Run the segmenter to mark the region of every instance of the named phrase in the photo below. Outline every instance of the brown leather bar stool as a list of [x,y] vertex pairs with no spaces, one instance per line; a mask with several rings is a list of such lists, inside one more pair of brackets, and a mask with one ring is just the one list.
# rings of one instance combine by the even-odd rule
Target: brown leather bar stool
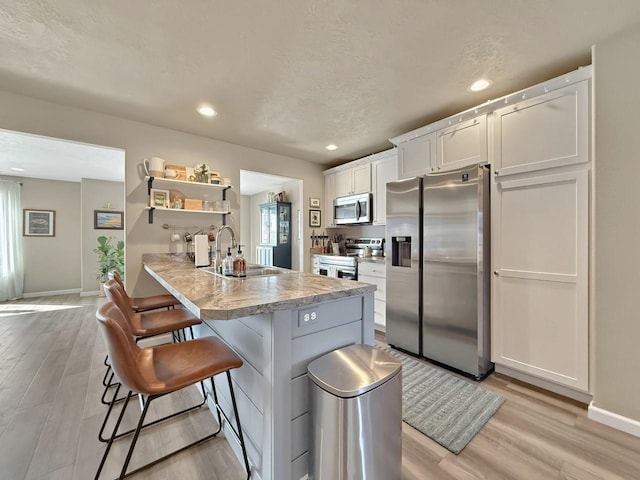
[[[164,308],[168,309],[172,309],[181,303],[172,295],[168,294],[158,295],[146,297],[129,297],[127,293],[122,278],[116,270],[109,272],[109,280],[115,280],[121,287],[126,299],[126,303],[130,305],[132,312],[137,313]],[[105,357],[104,364],[108,368],[103,379],[103,385],[108,388],[107,378],[108,378],[110,371],[110,367],[108,363],[108,357]],[[105,403],[103,394],[102,403]],[[174,342],[176,339],[175,334],[174,336]]]
[[[106,282],[104,286],[106,296],[108,300],[116,304],[122,311],[131,327],[132,334],[140,339],[164,334],[171,333],[175,342],[180,340],[179,330],[184,332],[184,328],[189,328],[192,338],[194,338],[192,327],[201,324],[202,321],[185,309],[175,309],[164,311],[152,312],[134,313],[130,307],[128,298],[125,289],[114,279]],[[110,372],[110,368],[107,356],[104,361],[107,370],[103,379],[103,385],[107,388],[112,385],[110,380],[106,382]],[[103,394],[102,402],[106,404]]]
[[[105,341],[112,366],[122,384],[128,391],[126,399],[104,453],[95,477],[98,480],[131,398],[136,392],[144,396],[142,412],[133,436],[119,479],[144,469],[193,446],[198,445],[216,436],[222,429],[222,416],[241,445],[248,480],[251,474],[231,377],[230,371],[243,365],[242,359],[222,341],[215,337],[206,337],[179,343],[167,344],[141,349],[127,331],[127,324],[119,309],[110,302],[101,307],[97,313],[98,322]],[[131,472],[126,472],[152,400],[205,380],[210,379],[218,420],[218,430],[211,434]],[[237,430],[219,405],[214,376],[222,373],[226,373]],[[203,391],[206,401],[207,392]]]
[[172,308],[180,304],[180,301],[170,294],[164,294],[145,297],[129,297],[127,293],[122,279],[116,270],[109,273],[109,277],[117,282],[121,287],[132,310],[136,313],[163,308]]
[[[163,334],[172,333],[174,341],[179,338],[174,332],[189,328],[193,339],[194,338],[192,326],[202,324],[201,320],[185,309],[175,309],[163,311],[139,313],[133,313],[129,307],[125,296],[124,289],[114,280],[109,280],[104,287],[107,298],[119,309],[128,326],[130,332],[137,340]],[[105,426],[115,403],[123,401],[125,398],[118,398],[116,392],[110,401],[106,401],[107,393],[111,387],[117,386],[119,382],[114,382],[114,373],[107,357],[105,363],[107,367],[103,381],[104,390],[100,402],[109,406],[104,418],[98,437],[100,441],[104,442],[108,441],[103,436]]]
[[129,306],[128,297],[123,287],[114,279],[105,283],[104,287],[107,298],[118,306],[129,323],[134,336],[142,338],[153,336],[186,329],[190,329],[193,338],[192,326],[202,324],[201,320],[186,309],[176,309],[135,313]]

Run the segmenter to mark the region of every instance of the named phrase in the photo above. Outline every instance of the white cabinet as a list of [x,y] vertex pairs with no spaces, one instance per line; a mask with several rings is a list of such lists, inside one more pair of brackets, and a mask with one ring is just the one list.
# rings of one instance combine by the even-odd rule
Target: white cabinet
[[336,196],[335,191],[335,173],[329,173],[324,176],[325,186],[325,210],[324,214],[325,218],[325,226],[330,228],[335,226],[334,211],[333,206],[333,202]]
[[398,144],[398,169],[397,178],[402,179],[414,177],[435,171],[436,159],[436,133],[429,133]]
[[492,258],[494,271],[492,286],[492,359],[495,363],[566,386],[588,392],[588,219],[589,213],[588,170],[581,169],[567,172],[500,180],[496,183],[492,211]]
[[339,197],[349,195],[360,193],[366,193],[371,191],[371,167],[370,163],[365,163],[341,170],[335,172],[335,197]]
[[589,80],[582,81],[516,104],[496,110],[494,114],[494,154],[493,165],[494,174],[501,176],[575,164],[585,163],[589,161]]
[[388,157],[372,162],[371,167],[373,191],[373,225],[386,225],[386,183],[397,180],[397,150],[392,150]]
[[588,314],[589,264],[589,137],[590,125],[589,100],[589,79],[586,79],[494,111],[493,159],[494,177],[492,196],[492,357],[497,369],[501,366],[578,391],[589,392],[589,318]]
[[484,164],[488,162],[487,139],[487,115],[478,115],[480,116],[464,121],[457,122],[450,126],[436,132],[436,171],[442,171],[452,170],[475,164]]
[[364,260],[358,262],[358,281],[374,284],[377,286],[374,297],[374,322],[377,329],[385,331],[386,327],[386,267],[383,261],[372,262]]
[[464,121],[458,121],[452,119],[447,127],[403,141],[398,144],[398,178],[402,179],[442,171],[452,170],[474,164],[483,164],[488,162],[487,119],[486,113]]

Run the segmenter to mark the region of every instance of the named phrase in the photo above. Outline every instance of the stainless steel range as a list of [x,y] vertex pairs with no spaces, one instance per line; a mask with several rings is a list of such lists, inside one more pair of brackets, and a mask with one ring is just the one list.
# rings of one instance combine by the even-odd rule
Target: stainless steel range
[[350,239],[346,239],[345,244],[347,256],[370,257],[380,257],[384,256],[384,238],[354,238]]
[[345,246],[347,255],[332,255],[317,254],[313,256],[313,273],[338,278],[357,280],[357,257],[380,257],[384,256],[384,239],[380,238],[355,238],[345,240]]

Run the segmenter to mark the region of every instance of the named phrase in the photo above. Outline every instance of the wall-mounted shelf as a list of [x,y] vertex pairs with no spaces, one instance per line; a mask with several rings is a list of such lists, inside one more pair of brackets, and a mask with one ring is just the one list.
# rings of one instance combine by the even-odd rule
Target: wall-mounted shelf
[[147,206],[144,210],[161,210],[165,211],[184,212],[196,213],[215,214],[227,215],[232,212],[226,211],[218,211],[204,210],[182,209],[175,208],[155,207]]
[[[161,183],[172,184],[187,186],[191,187],[192,186],[208,188],[219,189],[223,190],[223,194],[227,190],[233,188],[232,186],[228,185],[216,184],[212,184],[199,182],[195,182],[173,179],[153,177],[151,176],[145,176],[148,186],[148,195],[150,195],[150,191],[153,185],[153,181]],[[223,200],[225,199],[223,196]]]
[[[176,186],[181,185],[187,187],[199,187],[207,189],[222,190],[222,200],[226,201],[226,191],[234,187],[230,185],[212,184],[205,183],[163,178],[159,178],[151,176],[144,176],[147,183],[147,192],[150,197],[154,182],[161,184],[178,187]],[[196,213],[215,214],[222,215],[222,224],[226,225],[226,215],[230,215],[231,211],[192,210],[194,209],[183,209],[148,206],[144,209],[148,211],[148,223],[152,225],[154,212],[156,210],[189,213]]]

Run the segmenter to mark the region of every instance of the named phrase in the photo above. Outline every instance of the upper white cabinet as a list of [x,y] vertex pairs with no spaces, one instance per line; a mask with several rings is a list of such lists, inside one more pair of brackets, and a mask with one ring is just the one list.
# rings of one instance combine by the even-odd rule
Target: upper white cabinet
[[342,170],[335,171],[335,197],[339,197],[349,195],[361,193],[366,193],[371,191],[371,166],[369,162],[365,164],[361,164]]
[[371,167],[373,190],[373,225],[386,225],[386,183],[397,180],[397,150],[392,150],[386,157],[372,162]]
[[494,151],[493,168],[495,176],[502,176],[574,164],[589,162],[589,88],[588,79],[579,82],[494,111]]
[[398,142],[398,178],[403,179],[440,171],[446,171],[474,164],[483,164],[488,162],[487,119],[487,114],[481,114],[476,117],[462,121],[460,118],[449,120],[449,125],[434,132],[417,136]]
[[436,160],[436,133],[429,133],[409,140],[398,143],[398,160],[397,179],[404,179],[426,174],[435,170]]
[[335,227],[334,211],[333,206],[333,202],[336,196],[335,193],[335,173],[329,173],[325,175],[325,210],[324,214],[325,218],[325,223],[326,227]]
[[487,163],[488,159],[487,140],[487,115],[482,115],[465,121],[459,121],[448,127],[437,131],[436,134],[436,171],[442,171],[451,170],[474,164],[482,164]]

